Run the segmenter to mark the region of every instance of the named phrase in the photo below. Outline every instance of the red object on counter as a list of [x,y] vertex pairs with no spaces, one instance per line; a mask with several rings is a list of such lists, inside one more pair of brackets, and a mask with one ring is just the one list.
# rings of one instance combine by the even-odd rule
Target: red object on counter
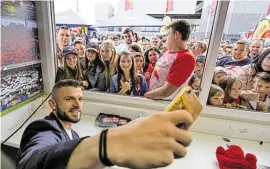
[[244,156],[244,152],[243,151],[239,146],[235,145],[232,145],[226,150],[222,147],[221,146],[217,147],[216,152],[216,157],[218,161],[220,169],[256,169],[257,167],[257,159],[255,155],[248,153]]

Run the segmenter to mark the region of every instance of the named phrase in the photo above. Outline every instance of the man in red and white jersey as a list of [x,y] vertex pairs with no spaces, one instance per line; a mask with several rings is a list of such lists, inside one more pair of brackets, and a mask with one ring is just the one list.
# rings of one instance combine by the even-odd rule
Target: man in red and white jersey
[[187,42],[189,38],[191,30],[190,24],[186,21],[182,20],[177,20],[179,21],[174,22],[167,27],[168,31],[168,35],[166,43],[167,50],[159,59],[156,64],[150,80],[149,92],[145,93],[145,97],[152,99],[159,99],[172,100],[177,94],[181,89],[183,87],[187,85],[190,78],[192,77],[196,63],[194,57],[187,48]]

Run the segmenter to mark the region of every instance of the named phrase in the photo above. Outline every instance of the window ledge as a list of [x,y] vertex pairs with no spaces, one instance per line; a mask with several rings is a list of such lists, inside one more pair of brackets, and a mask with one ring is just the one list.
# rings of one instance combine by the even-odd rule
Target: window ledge
[[[165,110],[168,105],[170,102],[169,101],[159,100],[153,100],[141,97],[134,97],[124,96],[113,94],[94,92],[86,92],[88,91],[84,92],[84,96],[85,100],[97,102],[123,106],[140,108],[152,110],[161,111]],[[238,121],[253,123],[260,124],[264,124],[269,125],[270,119],[270,113],[265,113],[253,111],[248,111],[232,109],[221,108],[209,106],[204,105],[204,108],[201,114],[201,116],[222,119]]]
[[136,97],[124,96],[115,94],[96,92],[91,92],[85,91],[84,94],[84,100],[92,101],[96,102],[112,104],[124,106],[141,108],[145,109],[149,109],[153,110],[162,111],[167,107],[170,102],[163,100],[153,100],[141,97]]

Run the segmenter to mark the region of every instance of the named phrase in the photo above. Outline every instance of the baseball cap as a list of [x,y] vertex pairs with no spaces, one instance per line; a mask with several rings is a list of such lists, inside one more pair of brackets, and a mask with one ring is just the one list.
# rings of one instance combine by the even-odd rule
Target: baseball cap
[[202,55],[201,56],[197,56],[196,58],[196,62],[203,62],[204,63],[206,59],[206,57]]
[[65,56],[69,54],[73,54],[78,55],[78,49],[72,46],[66,46],[68,47],[64,47],[63,51],[63,55]]
[[99,44],[96,42],[89,42],[87,45],[86,50],[85,48],[86,51],[91,50],[96,52],[97,54],[99,49]]

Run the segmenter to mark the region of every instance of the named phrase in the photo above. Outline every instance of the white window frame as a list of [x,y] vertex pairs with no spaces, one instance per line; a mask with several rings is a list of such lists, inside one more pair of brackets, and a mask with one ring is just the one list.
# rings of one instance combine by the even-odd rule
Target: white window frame
[[[218,1],[216,11],[209,47],[204,73],[201,86],[202,90],[199,97],[204,106],[204,109],[201,116],[207,117],[211,117],[221,119],[255,123],[258,124],[269,124],[270,120],[270,114],[265,113],[231,109],[212,107],[206,105],[207,99],[211,84],[212,80],[213,71],[216,64],[216,60],[220,42],[222,37],[224,25],[225,23],[229,5],[229,1]],[[56,56],[56,52],[55,25],[54,8],[53,1],[40,1],[42,8],[38,13],[42,13],[43,24],[42,27],[39,24],[39,40],[45,39],[44,44],[40,40],[41,49],[41,58],[43,58],[42,66],[45,91],[46,94],[49,94],[53,86],[54,82],[56,67],[55,61],[57,59],[51,57]],[[84,96],[85,100],[111,104],[118,105],[142,108],[160,111],[164,110],[169,103],[168,101],[156,101],[144,98],[124,96],[113,94],[94,92],[89,92],[85,91]]]

